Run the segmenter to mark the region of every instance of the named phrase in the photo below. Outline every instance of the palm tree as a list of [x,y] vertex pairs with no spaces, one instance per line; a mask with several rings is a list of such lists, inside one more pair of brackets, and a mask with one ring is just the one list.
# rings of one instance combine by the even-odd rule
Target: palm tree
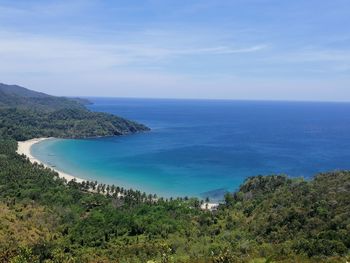
[[114,184],[112,184],[111,188],[111,192],[114,193],[116,188]]

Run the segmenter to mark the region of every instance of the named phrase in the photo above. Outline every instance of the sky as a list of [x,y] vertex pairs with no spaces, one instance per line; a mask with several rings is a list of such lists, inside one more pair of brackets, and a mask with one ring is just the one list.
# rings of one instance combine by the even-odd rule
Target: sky
[[223,99],[350,101],[350,0],[136,0],[62,0],[58,1],[42,0],[0,0],[0,82],[18,85],[55,95],[70,96],[82,96]]

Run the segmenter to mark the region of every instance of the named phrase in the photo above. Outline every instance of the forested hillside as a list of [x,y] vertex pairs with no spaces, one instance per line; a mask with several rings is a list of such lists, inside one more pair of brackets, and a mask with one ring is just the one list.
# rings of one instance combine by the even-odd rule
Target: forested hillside
[[23,140],[30,139],[34,137],[50,137],[77,138],[119,135],[150,130],[146,126],[111,114],[91,112],[85,108],[84,104],[90,103],[86,100],[82,99],[73,99],[51,96],[46,94],[33,91],[14,85],[10,85],[0,84],[0,136],[3,138],[13,138],[17,140]]
[[107,136],[120,135],[142,131],[148,131],[147,127],[141,124],[108,114],[104,113],[91,112],[83,109],[62,109],[49,112],[39,112],[31,110],[27,110],[16,108],[5,108],[0,110],[0,136],[3,138],[13,138],[19,141],[39,137],[79,138],[102,136]]
[[45,111],[50,111],[60,109],[72,108],[77,109],[84,109],[84,104],[89,102],[87,100],[71,99],[62,97],[58,97],[49,95],[39,92],[33,91],[17,85],[9,85],[0,83],[0,107],[12,107],[24,109],[35,109]]
[[[69,182],[59,178],[56,172],[37,164],[31,164],[28,159],[16,153],[17,141],[44,136],[71,137],[81,137],[118,134],[147,130],[145,126],[110,115],[87,111],[79,101],[68,102],[78,106],[64,108],[47,106],[32,106],[14,107],[2,98],[0,112],[0,262],[26,263],[48,262],[157,262],[161,263],[174,262],[205,263],[250,262],[349,262],[350,236],[350,171],[342,171],[319,174],[309,181],[277,175],[252,177],[247,179],[235,193],[227,193],[223,204],[214,212],[200,210],[201,200],[190,198],[164,199],[151,194],[112,185],[105,185],[94,182],[77,183],[73,181]],[[10,94],[26,102],[30,92],[24,95]]]
[[86,191],[88,185],[96,185],[92,182],[81,184],[73,182],[68,183],[58,178],[56,173],[37,165],[33,165],[23,157],[15,154],[16,142],[11,140],[0,140],[0,262],[148,262],[211,262],[344,262],[349,253],[350,241],[350,172],[340,172],[320,174],[310,181],[279,176],[254,177],[247,179],[236,193],[226,195],[225,201],[216,212],[201,211],[198,199],[187,199],[165,200],[160,197],[156,203],[154,197],[137,191],[123,189],[116,186],[104,186],[100,189],[108,195],[96,194]]

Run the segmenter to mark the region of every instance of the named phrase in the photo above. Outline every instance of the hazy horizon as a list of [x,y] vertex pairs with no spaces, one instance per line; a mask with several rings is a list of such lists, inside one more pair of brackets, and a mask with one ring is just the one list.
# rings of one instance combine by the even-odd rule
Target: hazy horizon
[[[106,96],[90,95],[90,96],[75,94],[77,95],[67,95],[55,94],[46,93],[46,94],[55,96],[60,97],[75,98],[90,99],[88,98],[95,99],[129,99],[152,100],[187,100],[192,101],[190,100],[217,101],[240,101],[245,102],[243,101],[250,102],[302,102],[329,103],[350,103],[350,100],[306,100],[299,99],[293,100],[289,99],[251,99],[237,98],[239,99],[233,98],[207,98],[189,97],[185,98],[167,97],[145,97],[131,96],[127,97],[117,96]],[[24,88],[28,88],[17,84],[15,83],[9,83],[11,84],[0,82],[0,84],[9,85],[19,86]],[[45,93],[45,92],[29,88],[29,90],[37,92],[41,92]]]
[[275,0],[221,1],[145,0],[134,3],[119,1],[78,0],[48,1],[37,0],[29,1],[18,1],[0,0],[0,60],[7,62],[0,65],[0,82],[14,84],[53,95],[68,96],[135,98],[254,100],[273,101],[317,101],[350,102],[350,28],[350,3],[344,0],[326,1],[294,1],[282,2]]
[[200,98],[192,97],[182,98],[160,97],[136,97],[138,96],[132,97],[110,96],[85,96],[73,95],[71,96],[64,96],[62,97],[79,98],[84,98],[89,99],[87,98],[108,99],[124,99],[157,100],[189,100],[189,101],[193,100],[198,101],[196,100],[211,101],[228,101],[257,102],[300,102],[300,103],[304,102],[325,103],[350,103],[350,100],[302,100],[274,99],[246,99],[242,98],[240,99],[230,98],[226,99],[222,98]]

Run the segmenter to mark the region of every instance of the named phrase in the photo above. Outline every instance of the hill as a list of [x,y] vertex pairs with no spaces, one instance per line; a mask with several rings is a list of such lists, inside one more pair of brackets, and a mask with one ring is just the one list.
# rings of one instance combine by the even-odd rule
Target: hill
[[[155,203],[154,196],[116,186],[97,185],[93,182],[78,183],[65,181],[58,178],[56,173],[39,165],[33,165],[23,157],[15,154],[16,142],[9,140],[0,140],[0,262],[149,262],[231,263],[238,262],[345,262],[350,246],[350,171],[319,174],[312,180],[293,179],[277,175],[252,177],[247,179],[237,192],[227,194],[224,202],[216,212],[201,211],[199,200],[192,198],[180,198],[166,200],[160,197]],[[105,194],[86,192],[90,186]]]
[[80,138],[102,136],[113,136],[150,130],[144,125],[110,114],[91,112],[84,106],[90,102],[86,99],[57,97],[34,91],[15,85],[0,84],[0,136],[4,138],[13,138],[17,140],[23,140],[30,139],[34,137],[50,137],[73,138]]
[[67,137],[71,138],[104,135],[116,135],[147,130],[145,126],[108,114],[91,112],[84,107],[84,101],[56,97],[18,87],[2,85],[0,116],[0,262],[42,263],[65,262],[143,262],[166,263],[174,262],[205,263],[226,263],[243,262],[252,263],[285,262],[348,262],[350,255],[350,171],[341,171],[318,174],[311,180],[277,175],[249,177],[235,193],[226,193],[224,201],[215,212],[200,210],[202,201],[195,198],[164,198],[119,186],[90,182],[77,183],[59,178],[57,173],[41,165],[33,164],[24,156],[16,153],[17,141],[42,136]]
[[69,108],[83,109],[84,107],[83,100],[60,97],[51,96],[44,93],[33,91],[17,85],[7,85],[0,82],[0,107],[13,107],[27,109],[35,109],[45,111]]
[[0,92],[1,92],[6,95],[11,96],[11,95],[16,96],[30,98],[43,98],[52,97],[48,95],[40,92],[33,91],[17,85],[9,85],[2,83],[0,83]]

